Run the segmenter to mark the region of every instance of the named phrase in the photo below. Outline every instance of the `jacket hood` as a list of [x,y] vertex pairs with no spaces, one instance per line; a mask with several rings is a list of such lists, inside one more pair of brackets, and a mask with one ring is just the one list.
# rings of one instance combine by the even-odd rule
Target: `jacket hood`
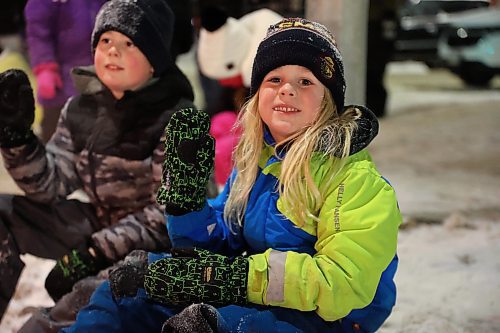
[[[160,104],[159,107],[168,107],[172,105],[161,106],[162,102],[176,100],[183,98],[191,101],[195,100],[192,88],[187,78],[175,64],[171,70],[160,77],[156,78],[152,78],[142,87],[135,91],[126,91],[123,97],[117,101],[117,108],[123,107],[126,108],[136,105],[151,105]],[[108,90],[106,86],[99,80],[96,74],[94,66],[87,66],[83,67],[77,67],[73,69],[71,73],[74,84],[78,92],[84,95],[91,95],[100,93]]]
[[[344,107],[344,113],[349,110],[356,109],[355,121],[357,125],[351,136],[350,150],[349,155],[353,155],[367,147],[369,144],[375,137],[378,133],[379,125],[376,117],[371,110],[366,107],[358,105],[349,105]],[[338,157],[342,157],[342,152],[336,144],[334,144],[335,134],[332,134],[333,130],[329,130],[329,128],[325,128],[317,144],[317,151],[322,152],[326,155],[332,155]]]
[[365,106],[355,105],[350,105],[345,107],[346,110],[350,108],[357,108],[360,112],[360,116],[356,121],[357,127],[352,136],[350,150],[350,156],[358,152],[367,147],[374,138],[378,135],[379,127],[379,123],[377,118],[373,112]]
[[133,159],[139,159],[146,158],[159,143],[165,126],[173,113],[181,107],[192,107],[193,93],[189,81],[176,66],[160,77],[151,79],[140,88],[134,91],[126,91],[123,97],[118,100],[113,96],[111,92],[96,76],[94,66],[90,67],[80,67],[73,69],[72,74],[74,82],[80,93],[71,99],[67,114],[68,125],[71,129],[74,144],[77,149],[82,149],[90,144],[94,152],[116,156],[133,156]]

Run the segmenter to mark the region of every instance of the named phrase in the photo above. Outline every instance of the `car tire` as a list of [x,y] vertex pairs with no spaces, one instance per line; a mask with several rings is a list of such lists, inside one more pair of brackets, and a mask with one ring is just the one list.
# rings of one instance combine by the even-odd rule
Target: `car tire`
[[467,84],[473,86],[478,86],[483,87],[488,86],[490,81],[493,77],[495,73],[492,69],[486,66],[481,63],[475,62],[463,62],[460,66],[458,74],[463,81]]

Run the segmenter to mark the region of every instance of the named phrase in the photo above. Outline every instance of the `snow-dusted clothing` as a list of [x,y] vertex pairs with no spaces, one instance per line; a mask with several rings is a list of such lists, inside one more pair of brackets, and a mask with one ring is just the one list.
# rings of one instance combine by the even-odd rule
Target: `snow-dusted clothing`
[[[179,216],[166,216],[169,236],[174,247],[198,247],[231,256],[247,252],[249,260],[247,290],[249,303],[244,306],[229,305],[218,309],[221,326],[233,332],[267,332],[271,329],[282,332],[375,332],[390,314],[395,303],[396,289],[393,280],[398,261],[396,255],[397,235],[401,217],[393,188],[378,172],[367,151],[363,149],[368,143],[361,145],[361,149],[350,156],[331,184],[323,205],[317,213],[319,220],[307,219],[304,225],[299,225],[283,206],[277,188],[282,162],[275,154],[275,143],[270,134],[265,134],[265,145],[260,158],[258,175],[249,197],[242,227],[233,226],[233,233],[223,220],[224,205],[231,187],[231,177],[222,193],[215,200],[208,200],[203,210]],[[91,331],[96,332],[159,332],[162,322],[182,309],[165,307],[150,301],[141,288],[136,297],[113,298],[108,283],[104,283],[94,294],[88,306],[79,313],[76,324],[63,332]],[[324,183],[336,157],[317,152],[311,160],[311,175],[317,185]]]
[[[1,148],[4,165],[25,196],[0,196],[0,273],[2,280],[0,287],[0,316],[4,311],[13,292],[23,264],[18,255],[26,253],[48,258],[57,259],[72,249],[86,247],[89,238],[111,263],[117,261],[134,249],[160,250],[169,248],[169,242],[164,223],[163,213],[155,199],[156,190],[160,186],[163,157],[163,130],[171,116],[178,109],[192,106],[193,95],[189,80],[176,68],[159,78],[152,79],[138,91],[127,91],[122,99],[116,100],[111,93],[96,77],[93,67],[74,69],[75,78],[80,94],[69,100],[64,107],[56,132],[46,147],[38,139],[16,148]],[[76,190],[83,190],[89,200],[89,204],[66,198]]]

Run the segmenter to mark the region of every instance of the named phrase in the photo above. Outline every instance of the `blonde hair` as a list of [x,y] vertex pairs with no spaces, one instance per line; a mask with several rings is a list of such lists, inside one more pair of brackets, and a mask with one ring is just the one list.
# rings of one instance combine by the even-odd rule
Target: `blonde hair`
[[[362,112],[355,108],[348,108],[339,116],[330,91],[325,88],[325,94],[316,120],[285,140],[276,144],[275,151],[284,146],[288,149],[282,161],[278,187],[280,198],[285,208],[299,225],[304,225],[306,218],[317,219],[317,215],[323,203],[325,194],[332,182],[335,175],[342,167],[345,162],[345,157],[349,156],[352,134],[356,127],[356,121]],[[224,211],[225,222],[231,227],[235,223],[242,225],[250,193],[257,176],[259,160],[264,144],[264,124],[258,112],[258,103],[259,93],[257,92],[249,101],[244,104],[238,118],[238,125],[242,130],[242,134],[233,154],[235,165],[237,172],[227,199]],[[324,157],[329,158],[334,155],[339,158],[335,160],[333,168],[319,187],[314,182],[310,168],[310,164],[313,153],[318,151],[322,152]]]

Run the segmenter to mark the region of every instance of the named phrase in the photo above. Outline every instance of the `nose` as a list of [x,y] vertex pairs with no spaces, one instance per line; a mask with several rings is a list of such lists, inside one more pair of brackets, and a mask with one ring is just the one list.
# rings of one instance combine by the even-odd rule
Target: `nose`
[[108,55],[113,56],[117,56],[119,55],[119,51],[116,45],[112,45],[108,50]]
[[284,83],[281,87],[280,91],[280,95],[285,96],[290,96],[292,97],[296,95],[295,89],[292,84],[288,83]]

